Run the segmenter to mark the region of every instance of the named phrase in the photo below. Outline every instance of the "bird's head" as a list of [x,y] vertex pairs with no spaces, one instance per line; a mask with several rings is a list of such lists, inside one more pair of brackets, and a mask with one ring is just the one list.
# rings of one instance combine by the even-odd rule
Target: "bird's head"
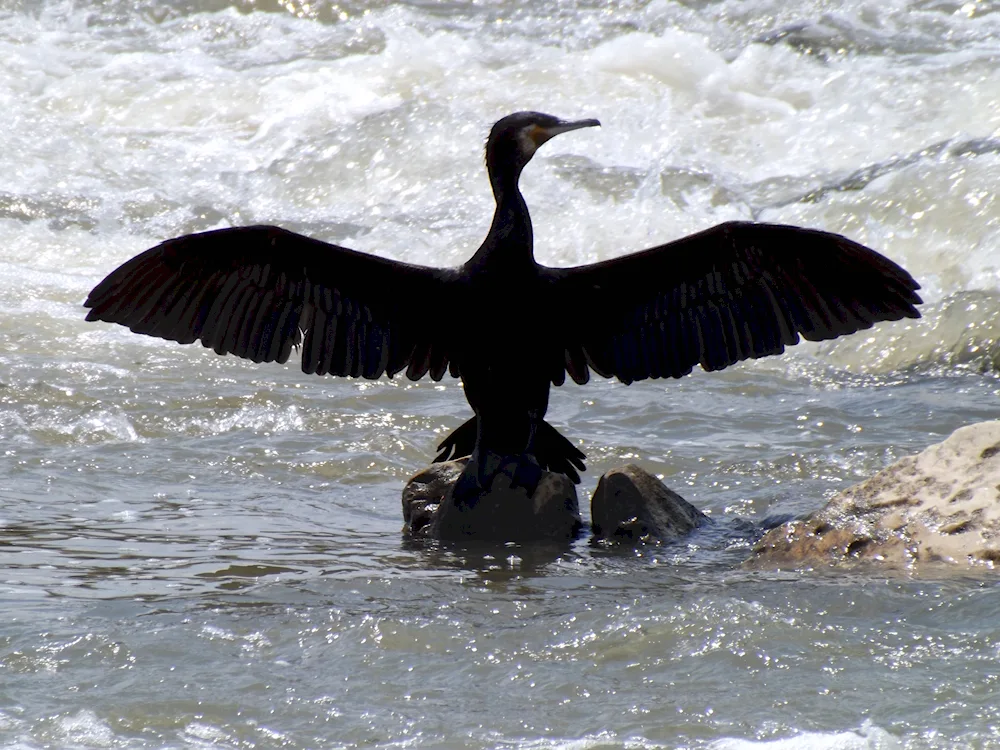
[[568,121],[547,114],[536,112],[517,112],[504,117],[493,126],[486,144],[486,161],[489,172],[494,183],[510,177],[515,181],[523,168],[533,156],[538,147],[556,135],[573,130],[600,125],[599,121],[595,119]]

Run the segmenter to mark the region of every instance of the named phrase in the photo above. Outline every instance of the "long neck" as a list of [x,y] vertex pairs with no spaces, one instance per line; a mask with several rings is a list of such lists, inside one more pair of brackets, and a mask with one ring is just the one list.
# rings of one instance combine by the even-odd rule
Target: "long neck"
[[482,266],[496,267],[501,266],[514,267],[534,263],[533,254],[533,235],[530,217],[527,206],[520,192],[517,184],[520,170],[508,171],[489,169],[490,177],[496,202],[496,207],[491,227],[486,239],[470,262]]

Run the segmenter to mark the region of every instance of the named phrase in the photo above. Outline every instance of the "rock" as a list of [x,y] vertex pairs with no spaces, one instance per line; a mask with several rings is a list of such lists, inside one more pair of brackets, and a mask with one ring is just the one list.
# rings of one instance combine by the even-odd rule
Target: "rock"
[[430,527],[439,510],[440,505],[456,481],[467,463],[467,458],[434,464],[415,475],[409,480],[402,492],[402,508],[404,520],[403,533],[413,537],[427,537],[430,531]]
[[466,464],[467,458],[435,464],[411,478],[403,491],[404,532],[412,537],[445,540],[508,541],[568,541],[576,538],[582,526],[575,484],[563,474],[543,472],[542,478],[531,497],[522,487],[511,488],[510,471],[501,471],[495,477],[489,493],[481,497],[473,507],[460,506],[452,500],[451,490]]
[[591,509],[594,535],[596,540],[622,542],[667,541],[684,536],[703,524],[710,522],[708,517],[652,475],[634,464],[608,471],[600,478],[592,500]]
[[867,561],[912,567],[927,563],[944,563],[994,568],[1000,561],[1000,420],[962,427],[941,443],[899,461],[869,479],[834,496],[824,508],[802,520],[790,522],[771,530],[755,545],[749,564],[755,567],[782,567]]

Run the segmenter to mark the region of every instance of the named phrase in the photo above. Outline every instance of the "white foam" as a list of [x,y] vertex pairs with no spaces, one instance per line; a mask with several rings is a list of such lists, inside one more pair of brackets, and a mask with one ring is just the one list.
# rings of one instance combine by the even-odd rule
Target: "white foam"
[[242,405],[239,409],[227,412],[225,416],[210,419],[194,418],[189,421],[190,426],[209,434],[220,434],[237,429],[258,431],[273,434],[301,431],[305,428],[305,421],[299,408],[295,406],[281,406],[271,403],[261,405],[257,404]]
[[902,747],[902,743],[886,731],[866,721],[858,731],[826,732],[802,732],[791,737],[769,740],[724,739],[710,743],[709,747],[713,750],[896,750]]
[[91,747],[112,747],[115,743],[116,737],[114,732],[108,723],[101,719],[91,710],[83,709],[74,714],[57,718],[53,730],[57,739],[74,746]]

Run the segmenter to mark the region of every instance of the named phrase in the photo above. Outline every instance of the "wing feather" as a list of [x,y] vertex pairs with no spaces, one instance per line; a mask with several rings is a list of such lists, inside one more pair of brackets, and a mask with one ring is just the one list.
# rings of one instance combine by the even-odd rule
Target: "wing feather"
[[652,377],[683,377],[698,363],[706,370],[722,369],[742,360],[780,353],[801,339],[823,340],[865,329],[880,321],[919,317],[919,284],[900,266],[878,253],[837,234],[784,225],[730,222],[672,243],[597,264],[564,269],[543,268],[550,285],[555,344],[565,352],[565,369],[574,379],[588,367],[603,377],[615,376],[625,383]]
[[376,257],[269,226],[253,226],[193,234],[169,240],[130,259],[94,287],[86,301],[87,319],[119,323],[136,332],[189,343],[200,340],[205,347],[258,361],[287,361],[294,347],[302,343],[302,369],[308,373],[377,377],[406,369],[411,377],[424,375],[433,365],[433,376],[448,370],[449,330],[434,321],[448,320],[441,312],[453,304],[455,271],[417,266]]

